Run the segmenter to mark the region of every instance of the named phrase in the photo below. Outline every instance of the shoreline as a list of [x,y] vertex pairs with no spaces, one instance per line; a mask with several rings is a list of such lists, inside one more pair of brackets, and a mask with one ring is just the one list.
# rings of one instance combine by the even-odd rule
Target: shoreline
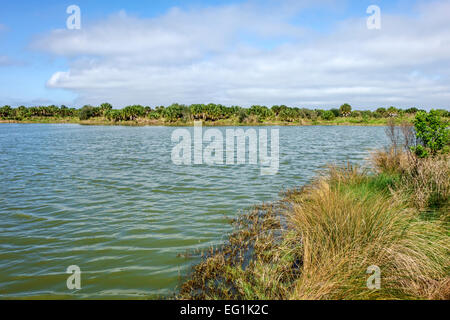
[[[205,250],[199,262],[194,264],[180,284],[174,299],[191,300],[403,300],[415,299],[450,300],[450,278],[448,263],[450,245],[449,224],[449,181],[440,181],[440,176],[450,174],[450,159],[446,156],[409,163],[406,154],[396,154],[378,150],[372,156],[372,174],[351,165],[336,167],[331,166],[302,187],[290,189],[281,194],[281,198],[273,202],[256,205],[233,219],[233,230],[224,244]],[[369,286],[367,270],[372,267],[381,270],[382,285],[376,288]],[[416,170],[425,175],[415,176]],[[423,185],[432,188],[425,192]]]
[[[0,125],[3,124],[76,124],[90,126],[134,126],[138,127],[153,126],[176,127],[194,127],[194,121],[185,122],[181,121],[174,122],[155,120],[140,119],[133,121],[118,121],[116,122],[102,119],[80,120],[72,118],[68,119],[48,118],[49,119],[39,118],[40,119],[22,120],[4,120],[0,119]],[[318,120],[316,121],[303,119],[296,122],[270,121],[258,122],[246,122],[242,123],[234,121],[218,120],[220,121],[203,121],[202,125],[206,127],[213,127],[222,126],[226,127],[239,126],[292,126],[296,127],[301,126],[387,126],[389,118],[384,119],[379,119],[375,121],[369,121],[365,122],[360,119],[352,119],[349,121],[334,121]],[[398,118],[396,121],[404,121],[411,122],[410,119],[402,119]]]

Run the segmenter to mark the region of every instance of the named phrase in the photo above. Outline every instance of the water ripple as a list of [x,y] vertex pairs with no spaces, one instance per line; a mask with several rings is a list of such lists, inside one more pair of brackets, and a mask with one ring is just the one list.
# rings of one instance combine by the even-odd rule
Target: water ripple
[[[109,127],[72,125],[2,124],[0,130],[0,213],[2,221],[0,228],[0,298],[115,298],[146,298],[170,293],[176,286],[180,278],[198,258],[183,258],[179,256],[192,249],[201,249],[220,243],[230,228],[226,219],[255,204],[276,199],[280,191],[306,183],[325,163],[350,161],[362,163],[368,150],[382,146],[385,142],[383,127],[281,127],[280,132],[280,168],[277,176],[260,176],[260,166],[248,165],[232,165],[210,166],[205,165],[177,166],[171,163],[171,134],[174,128],[160,127]],[[82,290],[69,291],[66,286],[66,268],[71,265],[79,265],[82,271]]]

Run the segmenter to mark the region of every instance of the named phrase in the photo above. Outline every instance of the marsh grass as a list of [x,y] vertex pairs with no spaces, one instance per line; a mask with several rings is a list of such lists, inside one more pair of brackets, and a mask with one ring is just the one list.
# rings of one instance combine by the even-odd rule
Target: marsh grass
[[[374,159],[376,174],[354,166],[330,167],[307,186],[286,192],[282,200],[273,204],[259,206],[236,219],[234,232],[225,245],[205,255],[200,263],[194,266],[191,273],[182,285],[178,298],[185,299],[450,299],[450,268],[449,264],[450,238],[447,219],[428,219],[427,210],[433,210],[437,216],[448,216],[448,159],[435,159],[413,164],[404,159],[401,153],[377,153]],[[366,269],[372,265],[380,266],[382,282],[380,290],[369,290],[366,285],[367,278]]]
[[422,159],[413,156],[407,152],[393,152],[392,149],[385,151],[381,150],[373,153],[372,158],[372,162],[375,169],[380,175],[387,174],[400,178],[397,184],[399,193],[408,196],[411,205],[419,209],[448,207],[450,194],[450,157],[444,154]]
[[401,185],[402,191],[409,194],[412,202],[414,203],[416,207],[422,210],[428,207],[433,208],[448,207],[450,194],[450,161],[448,156],[441,156],[434,158],[419,159],[408,167],[405,170]]
[[[347,169],[334,169],[328,180],[321,179],[305,190],[301,198],[290,214],[291,226],[301,235],[303,250],[303,267],[299,277],[294,282],[295,288],[289,298],[298,299],[376,299],[429,298],[435,292],[426,292],[427,283],[445,281],[445,266],[448,262],[448,239],[442,226],[418,219],[415,212],[399,200],[378,192],[380,181],[373,183],[363,174]],[[382,271],[382,290],[368,290],[365,282],[367,278],[365,271],[369,265],[378,265]]]

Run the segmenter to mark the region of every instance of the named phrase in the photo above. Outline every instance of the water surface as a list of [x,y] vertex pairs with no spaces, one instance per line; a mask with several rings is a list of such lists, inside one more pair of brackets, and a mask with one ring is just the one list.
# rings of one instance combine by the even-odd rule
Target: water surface
[[[67,124],[0,124],[0,298],[149,298],[171,293],[196,258],[187,259],[179,256],[188,250],[205,248],[221,242],[230,230],[226,217],[231,217],[252,205],[277,199],[279,191],[306,183],[320,167],[330,162],[364,162],[368,150],[380,147],[386,143],[383,127],[314,126],[308,127],[277,127],[280,131],[280,172],[274,176],[260,176],[260,166],[245,165],[213,166],[202,165],[176,166],[171,161],[172,142],[171,135],[175,128],[163,127],[85,126]],[[69,291],[66,285],[66,268],[72,264],[81,267],[81,290]]]

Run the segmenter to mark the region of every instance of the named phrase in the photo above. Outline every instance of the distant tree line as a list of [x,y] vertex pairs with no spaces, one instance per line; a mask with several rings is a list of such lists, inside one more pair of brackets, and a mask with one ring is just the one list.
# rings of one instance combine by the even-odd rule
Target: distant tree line
[[[294,122],[301,119],[318,120],[333,120],[340,117],[349,117],[366,119],[375,118],[389,118],[415,114],[422,110],[414,107],[406,109],[402,109],[394,107],[387,108],[379,108],[374,111],[363,111],[353,110],[349,104],[344,104],[339,108],[334,108],[329,110],[292,107],[277,105],[270,107],[256,105],[246,108],[235,106],[228,107],[220,104],[199,104],[185,105],[176,103],[167,107],[159,106],[152,108],[148,106],[136,105],[128,106],[122,109],[114,109],[110,103],[104,103],[99,106],[86,105],[79,109],[53,105],[49,106],[28,107],[22,106],[14,108],[7,105],[0,108],[0,118],[6,120],[24,120],[37,117],[65,118],[70,117],[85,120],[102,117],[115,122],[136,120],[141,118],[154,119],[159,119],[170,122],[199,120],[212,121],[231,119],[241,122],[249,120],[260,122],[267,120],[277,120],[287,122]],[[442,117],[450,117],[450,111],[444,110],[436,110]]]

